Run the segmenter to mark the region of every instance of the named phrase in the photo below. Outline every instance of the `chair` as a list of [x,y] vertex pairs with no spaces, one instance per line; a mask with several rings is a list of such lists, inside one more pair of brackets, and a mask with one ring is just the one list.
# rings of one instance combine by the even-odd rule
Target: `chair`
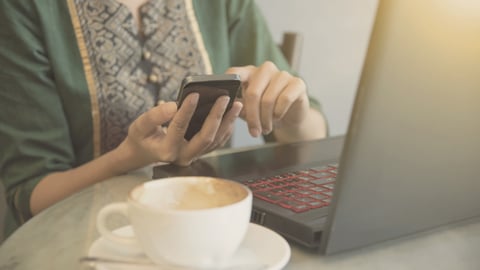
[[303,37],[301,33],[295,32],[284,32],[282,41],[280,45],[279,45],[281,50],[286,58],[291,67],[294,71],[298,71],[299,69],[302,51],[303,45]]

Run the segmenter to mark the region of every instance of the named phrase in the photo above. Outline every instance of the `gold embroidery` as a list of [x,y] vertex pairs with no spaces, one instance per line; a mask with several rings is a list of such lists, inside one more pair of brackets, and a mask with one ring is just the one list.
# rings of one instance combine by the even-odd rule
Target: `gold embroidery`
[[140,115],[154,106],[158,100],[170,101],[175,100],[181,82],[186,75],[211,73],[211,67],[194,16],[191,2],[186,3],[182,0],[150,0],[140,7],[141,28],[138,33],[132,14],[127,7],[114,0],[71,0],[75,5],[82,35],[83,39],[82,46],[91,64],[92,77],[97,90],[96,95],[98,102],[100,141],[100,152],[103,153],[115,148],[127,135],[129,125]]
[[73,0],[68,0],[68,6],[74,30],[81,56],[83,65],[88,88],[90,95],[91,106],[91,110],[93,125],[93,153],[94,159],[100,155],[100,147],[101,143],[100,138],[100,116],[98,104],[97,94],[97,90],[95,86],[94,77],[88,54],[87,48],[83,34],[82,29],[76,7]]

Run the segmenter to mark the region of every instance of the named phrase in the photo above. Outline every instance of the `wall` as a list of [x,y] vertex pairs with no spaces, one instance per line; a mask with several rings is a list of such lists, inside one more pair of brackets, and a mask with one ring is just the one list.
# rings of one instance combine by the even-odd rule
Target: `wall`
[[[352,105],[365,54],[374,17],[377,0],[284,0],[256,0],[265,16],[274,37],[280,43],[283,31],[294,31],[301,32],[304,36],[304,47],[299,72],[306,82],[312,95],[321,101],[326,116],[329,123],[331,135],[344,134],[347,129]],[[250,138],[246,130],[246,125],[239,121],[233,140],[233,146],[243,146],[261,143],[260,140]]]

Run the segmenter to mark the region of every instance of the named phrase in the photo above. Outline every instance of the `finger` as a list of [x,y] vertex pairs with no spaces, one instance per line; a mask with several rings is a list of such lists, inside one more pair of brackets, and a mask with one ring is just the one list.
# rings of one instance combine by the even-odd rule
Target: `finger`
[[273,124],[274,110],[278,98],[280,94],[287,86],[289,82],[293,76],[286,71],[282,71],[276,73],[273,77],[263,95],[260,106],[260,116],[262,128],[262,133],[267,134],[271,132],[273,128]]
[[175,102],[168,102],[159,105],[153,108],[139,116],[132,124],[129,129],[129,133],[130,135],[143,138],[149,135],[158,131],[158,127],[170,121],[177,111],[177,106]]
[[173,118],[168,127],[167,132],[167,138],[170,143],[176,143],[180,144],[184,140],[184,136],[188,127],[190,121],[194,113],[198,103],[199,97],[199,93],[192,93],[187,96],[182,105],[178,110],[178,111]]
[[266,62],[257,69],[255,73],[251,75],[248,83],[248,87],[245,91],[243,98],[246,112],[246,119],[248,126],[250,134],[254,137],[258,137],[261,133],[262,127],[260,117],[260,102],[264,92],[268,86],[270,82],[270,80],[278,70],[276,66],[271,62]]
[[241,92],[237,95],[242,98],[244,94],[249,85],[249,81],[251,76],[255,71],[258,68],[252,65],[247,65],[249,66],[236,67],[232,67],[228,69],[227,68],[226,74],[236,74],[240,76],[240,79],[242,83]]
[[229,74],[236,74],[240,76],[241,83],[242,82],[248,82],[252,73],[255,71],[256,67],[252,65],[247,65],[249,66],[235,67],[231,67],[224,73]]
[[294,103],[299,102],[304,102],[306,95],[306,88],[305,84],[302,79],[295,77],[289,83],[281,93],[277,100],[274,110],[273,116],[275,121],[282,119],[285,115],[291,108]]
[[221,96],[216,100],[204,122],[202,127],[198,133],[194,135],[182,153],[181,156],[182,159],[190,159],[204,152],[214,143],[217,132],[230,99],[228,96]]
[[235,121],[237,119],[240,112],[243,106],[244,105],[237,101],[233,103],[231,108],[224,116],[221,124],[219,128],[214,142],[209,149],[207,149],[205,153],[212,151],[219,147],[223,146],[229,140],[233,133]]
[[243,104],[240,102],[239,101],[235,101],[232,105],[231,109],[224,115],[223,119],[222,124],[225,123],[234,122],[238,117],[243,108]]
[[240,118],[245,120],[246,118],[246,111],[243,107],[239,115]]
[[234,126],[235,122],[243,108],[243,104],[239,102],[234,102],[229,112],[225,115],[221,125],[219,129],[220,129],[219,134],[220,132],[219,146],[223,146],[228,140],[232,135],[234,128]]
[[220,96],[216,101],[214,105],[210,111],[199,133],[199,138],[206,143],[211,143],[214,139],[217,132],[222,122],[228,103],[230,99],[228,96]]
[[241,103],[242,104],[242,108],[239,114],[239,117],[243,119],[245,119],[245,114],[246,116],[244,105],[243,105],[244,103],[243,98],[237,98],[236,97],[235,102]]

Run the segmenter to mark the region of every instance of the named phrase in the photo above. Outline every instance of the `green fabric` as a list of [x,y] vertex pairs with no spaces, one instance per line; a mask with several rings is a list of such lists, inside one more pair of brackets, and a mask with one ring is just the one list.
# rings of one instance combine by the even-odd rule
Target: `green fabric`
[[203,0],[196,0],[194,5],[201,32],[204,36],[204,42],[210,57],[214,69],[214,73],[222,73],[228,68],[232,66],[255,65],[259,65],[268,60],[274,61],[280,69],[291,70],[282,53],[272,38],[261,13],[253,1],[233,1],[217,0],[209,1],[207,5]]
[[[50,0],[39,1],[23,0],[1,0],[0,5],[0,178],[6,189],[8,208],[5,235],[9,235],[19,226],[31,217],[29,202],[32,190],[41,179],[51,172],[67,170],[89,161],[93,158],[93,128],[90,101],[84,70],[66,1]],[[253,1],[198,0],[193,2],[195,11],[204,42],[211,61],[214,73],[223,73],[228,67],[252,64],[257,65],[267,60],[273,61],[282,69],[289,69],[288,65],[269,32],[260,12]],[[315,107],[319,103],[312,102]]]
[[[293,74],[298,75],[290,67],[278,45],[273,39],[263,15],[257,6],[254,1],[216,0],[209,1],[210,5],[204,5],[202,0],[196,0],[194,3],[197,17],[202,34],[205,35],[204,42],[212,63],[214,73],[222,73],[228,68],[232,66],[259,65],[266,61],[271,61],[275,63],[279,69],[288,71]],[[310,97],[310,104],[312,108],[321,111],[321,104],[315,99]],[[211,20],[213,15],[228,23],[219,23],[215,20]],[[273,136],[269,135],[263,137],[267,141],[274,141]],[[229,59],[224,56],[229,54]]]
[[89,98],[85,91],[86,87],[82,66],[65,4],[58,5],[59,1],[39,2],[20,0],[22,1],[0,1],[0,63],[1,67],[0,72],[0,148],[2,152],[0,159],[0,177],[6,188],[9,210],[7,214],[6,235],[12,232],[15,227],[27,220],[30,216],[29,200],[31,192],[40,179],[50,172],[65,170],[85,162],[92,158],[90,106]]

